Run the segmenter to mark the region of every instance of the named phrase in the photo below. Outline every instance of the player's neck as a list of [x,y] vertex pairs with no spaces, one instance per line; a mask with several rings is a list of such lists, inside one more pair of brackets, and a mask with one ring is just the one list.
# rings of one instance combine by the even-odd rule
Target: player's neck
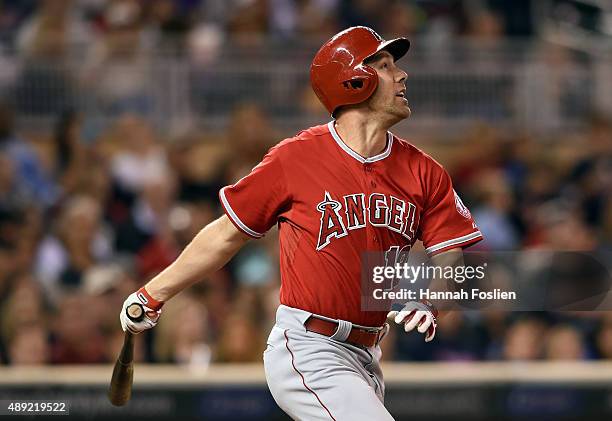
[[336,120],[335,127],[338,134],[344,143],[350,148],[364,158],[375,156],[383,152],[386,147],[388,127],[374,120],[370,120],[362,118],[356,118],[348,114],[344,114]]

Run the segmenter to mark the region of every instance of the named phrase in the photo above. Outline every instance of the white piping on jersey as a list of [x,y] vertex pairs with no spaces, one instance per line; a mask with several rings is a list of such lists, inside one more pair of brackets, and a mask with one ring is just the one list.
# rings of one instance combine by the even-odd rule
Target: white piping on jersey
[[393,140],[393,135],[389,132],[387,132],[387,146],[385,150],[381,153],[377,155],[367,158],[363,157],[354,151],[348,146],[344,142],[340,137],[336,131],[334,124],[335,120],[331,120],[328,124],[329,131],[336,142],[344,151],[357,160],[362,163],[370,163],[378,161],[383,159],[389,156],[391,152]]
[[243,223],[234,211],[229,203],[226,198],[224,190],[228,187],[223,187],[220,191],[220,196],[223,204],[232,220],[245,232],[253,237],[257,238],[261,238],[264,234],[259,233],[251,229],[245,224]]
[[429,254],[449,246],[458,245],[467,241],[469,241],[482,236],[481,231],[475,231],[475,232],[456,238],[445,241],[429,247],[425,249],[426,253]]

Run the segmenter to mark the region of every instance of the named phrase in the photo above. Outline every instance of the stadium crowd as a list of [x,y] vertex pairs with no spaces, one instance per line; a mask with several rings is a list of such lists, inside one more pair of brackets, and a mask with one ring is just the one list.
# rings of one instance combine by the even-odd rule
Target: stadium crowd
[[[321,38],[327,38],[337,32],[337,28],[358,25],[377,27],[380,33],[426,34],[437,39],[453,36],[505,35],[512,36],[530,36],[534,34],[533,0],[520,0],[510,3],[499,0],[470,1],[462,0],[438,1],[366,0],[157,0],[24,0],[19,2],[5,1],[0,4],[0,42],[6,46],[16,46],[24,51],[34,51],[39,42],[50,48],[60,48],[82,42],[89,42],[114,32],[136,32],[161,40],[178,37],[180,42],[191,41],[190,37],[201,35],[208,30],[217,31],[222,37],[239,38],[248,43],[261,42],[256,38],[269,36],[285,39],[315,36]],[[56,36],[54,40],[48,39],[50,34]]]
[[[122,336],[116,314],[125,296],[172,261],[197,231],[220,214],[217,189],[244,176],[278,138],[264,113],[254,105],[245,105],[234,113],[230,126],[216,137],[196,133],[174,140],[160,138],[145,120],[133,114],[122,115],[91,145],[79,139],[80,115],[71,111],[59,116],[54,133],[37,140],[28,139],[12,129],[10,108],[3,106],[0,115],[1,168],[0,177],[0,284],[2,361],[13,363],[91,363],[111,361]],[[431,143],[426,149],[445,162],[487,239],[480,247],[491,250],[516,250],[536,247],[554,250],[609,250],[612,237],[612,203],[610,199],[612,129],[608,120],[594,118],[588,131],[561,139],[538,139],[528,136],[504,138],[492,127],[478,126],[452,149]],[[266,332],[272,322],[279,287],[276,236],[273,231],[263,239],[249,243],[227,267],[167,304],[159,327],[147,334],[141,357],[148,361],[204,363],[210,361],[259,361]],[[582,358],[612,358],[612,313],[587,312],[583,314],[547,313],[488,313],[453,313],[444,319],[436,342],[423,346],[416,335],[392,335],[386,341],[387,357],[402,360]]]
[[[270,146],[293,133],[283,133],[258,103],[246,102],[232,108],[227,127],[215,132],[192,130],[170,135],[159,131],[147,118],[140,101],[123,102],[93,137],[83,127],[89,111],[62,97],[70,93],[57,84],[34,84],[21,73],[10,76],[10,58],[0,51],[0,94],[3,81],[26,80],[0,104],[0,363],[13,365],[108,363],[114,360],[123,338],[117,314],[125,297],[169,264],[200,228],[221,214],[217,191],[248,173]],[[245,42],[253,42],[253,34],[293,37],[314,33],[322,39],[340,27],[360,23],[380,28],[383,33],[419,34],[432,37],[471,35],[531,35],[529,23],[512,18],[517,3],[528,9],[529,1],[513,2],[513,9],[505,9],[506,2],[491,2],[477,13],[466,6],[471,2],[388,2],[394,19],[381,19],[379,2],[324,0],[298,1],[94,1],[45,0],[0,3],[0,44],[18,51],[19,56],[58,57],[65,46],[76,41],[90,45],[103,42],[86,63],[89,83],[108,96],[123,95],[143,82],[137,76],[130,78],[121,66],[114,72],[94,70],[113,55],[112,46],[130,42],[129,34],[148,37],[151,46],[178,41],[199,45],[197,40],[248,34]],[[612,242],[612,122],[603,115],[592,115],[584,130],[559,134],[502,132],[491,125],[476,124],[456,141],[413,141],[445,165],[485,236],[480,250],[519,250],[534,249],[590,251],[609,250]],[[204,365],[214,362],[259,362],[278,301],[279,282],[276,235],[273,230],[263,239],[250,242],[225,268],[167,303],[157,328],[138,337],[137,357],[139,361]],[[435,341],[426,345],[418,335],[402,335],[393,329],[383,344],[387,360],[412,361],[580,359],[612,359],[612,312],[454,312],[443,319]],[[54,129],[43,131],[18,127],[14,122],[25,112],[52,116]],[[54,87],[42,96],[58,101],[38,110],[36,102],[21,103],[20,99],[36,98],[38,86]]]

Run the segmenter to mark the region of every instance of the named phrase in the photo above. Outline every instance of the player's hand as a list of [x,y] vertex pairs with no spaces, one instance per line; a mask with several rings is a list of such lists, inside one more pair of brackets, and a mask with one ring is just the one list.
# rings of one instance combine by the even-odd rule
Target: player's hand
[[394,322],[398,324],[404,324],[404,329],[407,333],[416,327],[419,333],[425,333],[425,342],[430,342],[435,336],[437,324],[436,318],[438,313],[434,306],[430,303],[426,301],[417,302],[413,301],[405,304],[405,306],[399,311],[390,311],[386,317],[393,319]]
[[[128,331],[133,334],[137,334],[145,330],[151,329],[156,325],[161,313],[161,308],[164,303],[154,300],[143,287],[137,291],[128,296],[126,300],[124,301],[120,315],[120,321],[123,332]],[[144,315],[141,321],[134,321],[128,316],[127,309],[131,304],[136,304],[141,305],[144,311]]]

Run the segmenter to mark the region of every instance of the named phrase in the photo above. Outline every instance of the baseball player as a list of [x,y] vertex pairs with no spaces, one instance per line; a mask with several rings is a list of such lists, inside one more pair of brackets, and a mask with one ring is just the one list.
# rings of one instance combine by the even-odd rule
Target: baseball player
[[[273,147],[251,173],[234,184],[221,189],[219,197],[226,214],[201,230],[174,263],[125,300],[120,316],[122,329],[137,333],[155,326],[163,303],[188,286],[222,267],[251,238],[261,238],[276,223],[279,228],[281,284],[279,307],[263,358],[268,386],[278,405],[295,420],[393,420],[384,406],[384,384],[379,362],[381,355],[379,343],[388,328],[386,311],[362,311],[360,303],[361,255],[366,251],[406,250],[420,239],[434,262],[459,254],[463,248],[479,241],[482,237],[470,214],[454,191],[450,177],[438,163],[415,147],[387,130],[411,114],[406,95],[406,73],[396,63],[409,49],[410,43],[405,37],[386,41],[367,27],[352,27],[337,34],[322,46],[314,58],[310,71],[312,87],[333,118],[329,123],[307,129]],[[430,342],[436,333],[436,310],[426,303],[410,301],[401,311],[388,314],[408,331],[416,328]],[[127,318],[125,310],[133,302],[145,306],[147,317],[140,323]]]

